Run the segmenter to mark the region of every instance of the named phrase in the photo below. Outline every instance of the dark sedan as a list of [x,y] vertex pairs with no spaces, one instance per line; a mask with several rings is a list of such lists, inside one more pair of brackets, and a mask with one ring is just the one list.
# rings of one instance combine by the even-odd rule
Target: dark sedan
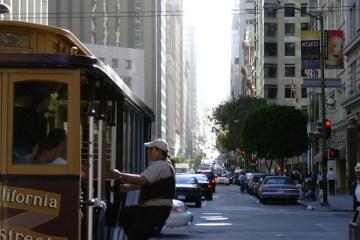
[[206,175],[202,174],[193,174],[193,176],[197,179],[198,183],[199,184],[201,188],[202,196],[203,196],[208,200],[212,200],[213,198],[213,191],[212,186],[208,179]]
[[196,207],[201,207],[201,200],[202,194],[200,185],[199,185],[197,180],[194,176],[190,175],[176,175],[176,199],[186,202],[194,202]]
[[260,202],[264,203],[269,200],[286,200],[292,203],[296,203],[299,196],[299,190],[295,183],[291,178],[282,176],[267,176],[263,181],[258,191]]

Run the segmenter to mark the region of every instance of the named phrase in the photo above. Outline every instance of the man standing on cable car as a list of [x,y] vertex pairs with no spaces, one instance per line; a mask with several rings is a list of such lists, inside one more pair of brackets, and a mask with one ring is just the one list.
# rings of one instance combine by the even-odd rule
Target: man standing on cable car
[[168,157],[168,145],[166,141],[161,139],[158,139],[144,144],[148,149],[149,166],[139,175],[137,174],[129,174],[121,172],[116,169],[112,171],[113,176],[117,179],[125,183],[120,186],[120,191],[125,192],[136,190],[140,190],[140,195],[139,204],[127,207],[124,208],[120,216],[120,222],[123,227],[125,232],[130,240],[134,239],[138,240],[147,239],[160,232],[166,221],[170,213],[172,206],[172,200],[175,196],[175,171],[173,166]]

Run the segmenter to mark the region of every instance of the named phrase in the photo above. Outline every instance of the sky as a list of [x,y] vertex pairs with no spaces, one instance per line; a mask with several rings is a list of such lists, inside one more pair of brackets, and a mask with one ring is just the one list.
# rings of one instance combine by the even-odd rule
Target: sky
[[231,42],[230,38],[231,34],[231,27],[233,0],[184,0],[184,26],[195,26],[197,33],[197,46],[198,98],[200,104],[210,108],[214,107],[227,98],[230,94],[230,54]]
[[[233,0],[184,0],[184,26],[195,26],[197,37],[196,49],[197,58],[198,100],[201,118],[207,119],[207,115],[211,113],[213,109],[223,101],[227,100],[230,94],[230,75],[231,25],[233,4]],[[214,148],[215,142],[215,136],[211,131],[210,125],[206,123],[207,140],[203,150],[205,151],[210,160],[215,158],[218,154]]]

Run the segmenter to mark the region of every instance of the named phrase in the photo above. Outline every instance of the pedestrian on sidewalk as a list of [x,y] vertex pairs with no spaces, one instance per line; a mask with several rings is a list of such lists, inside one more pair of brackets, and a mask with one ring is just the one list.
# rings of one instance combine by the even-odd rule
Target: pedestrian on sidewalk
[[360,204],[360,163],[358,162],[355,167],[354,169],[355,173],[356,179],[352,184],[352,188],[353,202],[353,210],[355,211],[358,206],[359,208]]
[[330,168],[327,174],[327,178],[328,182],[329,190],[330,195],[335,196],[335,192],[336,176],[336,172],[332,169],[334,168]]
[[319,171],[316,178],[317,191],[317,195],[316,193],[318,200],[320,195],[320,190],[323,189],[323,179],[321,171]]

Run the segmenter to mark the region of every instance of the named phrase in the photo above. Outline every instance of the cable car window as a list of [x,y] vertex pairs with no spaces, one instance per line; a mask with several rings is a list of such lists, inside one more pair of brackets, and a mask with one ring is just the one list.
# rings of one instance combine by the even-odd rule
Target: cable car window
[[16,82],[14,85],[13,125],[13,164],[58,164],[60,165],[67,164],[67,121],[68,110],[67,107],[68,89],[67,84],[57,82],[37,80]]

